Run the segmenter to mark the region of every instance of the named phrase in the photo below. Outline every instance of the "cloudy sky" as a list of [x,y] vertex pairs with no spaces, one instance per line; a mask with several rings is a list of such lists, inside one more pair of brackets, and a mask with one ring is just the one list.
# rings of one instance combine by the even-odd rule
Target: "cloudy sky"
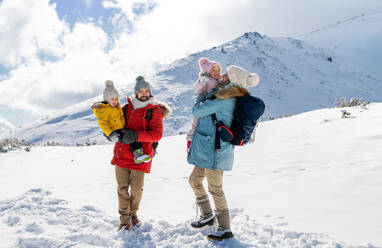
[[209,48],[235,38],[248,31],[256,31],[269,36],[297,36],[361,14],[371,14],[382,12],[382,0],[209,0],[28,0],[0,0],[0,120],[8,125],[17,126],[102,93],[105,79],[112,79],[118,87],[126,88],[133,81],[137,74],[151,75],[158,67],[196,51]]

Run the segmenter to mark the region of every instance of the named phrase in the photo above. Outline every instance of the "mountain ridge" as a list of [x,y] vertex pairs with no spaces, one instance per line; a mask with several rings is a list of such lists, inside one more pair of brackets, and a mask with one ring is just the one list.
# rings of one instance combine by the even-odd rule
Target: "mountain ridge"
[[[372,75],[360,71],[355,63],[329,49],[315,47],[305,41],[293,38],[273,38],[254,32],[247,32],[235,39],[177,60],[158,71],[152,78],[153,94],[159,99],[169,104],[174,111],[172,115],[164,122],[165,127],[164,136],[175,135],[187,131],[192,121],[191,109],[193,102],[193,84],[199,73],[198,61],[200,57],[207,57],[221,63],[224,73],[226,67],[233,64],[243,67],[249,71],[258,73],[260,77],[260,84],[254,88],[250,88],[251,92],[265,101],[267,107],[263,119],[280,115],[292,115],[315,109],[333,106],[334,102],[340,97],[351,98],[363,98],[369,101],[382,101],[382,83]],[[21,138],[36,144],[54,140],[59,143],[67,145],[82,144],[90,140],[94,140],[100,144],[108,142],[102,137],[95,118],[90,109],[91,103],[101,100],[101,96],[97,96],[58,112],[56,115],[46,117],[17,129],[8,136]],[[120,89],[121,104],[126,103],[126,99],[131,93],[130,87]]]

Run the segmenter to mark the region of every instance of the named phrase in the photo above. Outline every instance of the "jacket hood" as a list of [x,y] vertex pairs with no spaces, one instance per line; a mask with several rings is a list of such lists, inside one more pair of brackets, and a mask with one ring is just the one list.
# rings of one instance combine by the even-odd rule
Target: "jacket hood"
[[158,105],[158,102],[155,97],[151,96],[150,97],[148,100],[144,101],[139,100],[136,96],[132,96],[131,95],[130,100],[132,104],[134,109],[137,109],[144,108],[148,105],[150,104],[154,105]]
[[251,93],[248,90],[248,89],[238,86],[239,85],[228,84],[228,85],[222,88],[220,88],[216,91],[215,95],[217,98],[222,100],[225,99],[233,98],[238,97],[242,97]]
[[142,108],[147,106],[149,104],[155,105],[159,105],[161,111],[164,119],[168,118],[171,114],[172,113],[172,109],[167,104],[163,102],[158,100],[152,96],[146,101],[144,102],[141,101],[134,96],[132,96],[131,95],[130,100],[133,105],[134,109]]
[[[91,107],[93,109],[99,109],[105,106],[109,106],[108,105],[110,106],[107,101],[102,101],[94,103],[93,103]],[[118,106],[120,106],[119,102],[117,105]]]
[[159,101],[158,100],[158,104],[162,112],[163,118],[164,119],[168,118],[171,114],[172,113],[172,109],[168,106],[169,105],[163,102]]

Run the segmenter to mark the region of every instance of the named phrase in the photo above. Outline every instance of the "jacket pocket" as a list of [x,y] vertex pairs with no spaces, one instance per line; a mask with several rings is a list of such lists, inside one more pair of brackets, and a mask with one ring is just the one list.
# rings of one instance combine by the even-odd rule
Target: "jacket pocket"
[[196,132],[195,132],[193,137],[192,140],[189,155],[189,161],[194,164],[198,166],[203,168],[210,167],[213,165],[214,155],[214,144],[213,139],[211,136],[200,134],[202,133]]

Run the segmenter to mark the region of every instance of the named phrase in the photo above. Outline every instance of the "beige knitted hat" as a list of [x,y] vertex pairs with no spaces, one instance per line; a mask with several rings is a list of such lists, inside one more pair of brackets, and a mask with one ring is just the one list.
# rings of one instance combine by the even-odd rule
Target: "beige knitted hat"
[[114,88],[114,84],[111,80],[107,80],[105,83],[105,88],[103,92],[103,97],[105,101],[106,101],[111,98],[119,98],[119,94],[115,87]]
[[232,65],[227,68],[227,74],[230,81],[231,82],[245,88],[247,88],[251,86],[256,86],[259,82],[259,77],[257,73],[250,73],[244,69],[238,66]]

